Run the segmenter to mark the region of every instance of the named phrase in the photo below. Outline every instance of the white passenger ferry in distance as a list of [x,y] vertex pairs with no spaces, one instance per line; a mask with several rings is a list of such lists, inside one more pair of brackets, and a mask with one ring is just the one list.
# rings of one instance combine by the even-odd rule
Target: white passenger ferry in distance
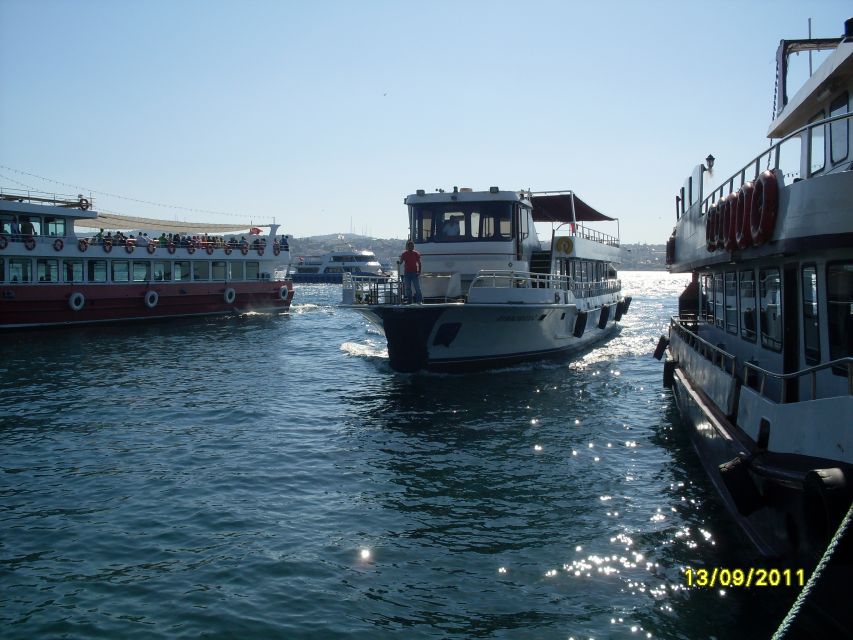
[[[656,355],[660,357],[669,343],[663,383],[671,387],[706,471],[736,520],[760,553],[811,569],[820,558],[850,506],[853,495],[853,153],[851,98],[853,93],[853,20],[848,20],[843,38],[782,40],[777,54],[777,112],[767,134],[773,144],[721,183],[712,182],[713,155],[696,167],[676,197],[676,226],[667,246],[667,260],[673,272],[692,273],[692,281],[679,299],[679,316],[672,318],[668,337],[663,337]],[[787,93],[789,55],[820,49],[832,52],[792,98]],[[847,577],[835,585],[845,601],[834,611],[849,614],[849,579],[853,572],[848,556]]]
[[[565,358],[612,334],[631,300],[622,296],[616,268],[620,258],[619,235],[607,235],[582,223],[616,221],[595,210],[570,191],[534,193],[503,190],[493,187],[486,191],[454,188],[452,192],[427,193],[422,189],[404,199],[409,211],[410,235],[422,260],[421,284],[423,303],[407,304],[399,278],[381,283],[350,274],[344,277],[343,302],[380,327],[386,336],[390,366],[397,371],[459,371],[482,369],[547,358]],[[550,223],[553,227],[547,239],[540,241],[535,224]]]
[[289,262],[287,240],[276,238],[278,225],[223,225],[187,223],[95,213],[87,198],[2,190],[0,194],[0,329],[24,328],[238,313],[287,311],[293,298],[293,285],[287,276],[275,276],[276,265]]
[[371,250],[356,250],[351,246],[345,245],[319,256],[307,256],[297,258],[292,267],[291,276],[294,282],[321,283],[341,283],[345,273],[383,279],[389,278],[390,273],[385,270]]

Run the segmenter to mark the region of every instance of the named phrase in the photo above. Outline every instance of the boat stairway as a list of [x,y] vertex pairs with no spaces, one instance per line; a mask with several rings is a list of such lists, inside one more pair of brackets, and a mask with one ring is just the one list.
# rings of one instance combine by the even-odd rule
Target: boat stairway
[[[551,251],[534,251],[531,256],[530,263],[530,272],[534,274],[544,274],[546,275],[551,273],[552,258]],[[542,286],[541,280],[539,283],[534,284],[534,286]]]

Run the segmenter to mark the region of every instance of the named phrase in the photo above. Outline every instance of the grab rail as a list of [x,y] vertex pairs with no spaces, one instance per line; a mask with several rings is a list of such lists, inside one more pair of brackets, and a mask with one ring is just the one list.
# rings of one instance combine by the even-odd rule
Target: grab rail
[[[670,327],[695,351],[713,363],[726,373],[730,373],[731,377],[736,377],[736,356],[705,340],[686,326],[686,322],[691,322],[693,326],[698,328],[699,320],[694,316],[683,317],[673,316],[671,320]],[[682,321],[686,321],[683,325]]]
[[[786,374],[768,371],[750,362],[744,363],[744,380],[748,380],[748,371],[752,371],[762,377],[757,391],[764,396],[764,389],[767,378],[775,379],[782,382],[807,376],[811,376],[811,399],[817,399],[817,373],[828,368],[833,368],[846,365],[848,382],[848,395],[853,395],[853,357],[845,357],[810,367],[799,371]],[[781,403],[786,403],[786,385],[782,384]]]
[[[577,281],[566,275],[544,274],[526,271],[504,270],[481,270],[472,281],[471,287],[510,288],[547,288],[570,291],[577,297],[588,297],[621,291],[621,279],[611,279],[595,282],[585,282]],[[491,284],[477,284],[481,282]]]

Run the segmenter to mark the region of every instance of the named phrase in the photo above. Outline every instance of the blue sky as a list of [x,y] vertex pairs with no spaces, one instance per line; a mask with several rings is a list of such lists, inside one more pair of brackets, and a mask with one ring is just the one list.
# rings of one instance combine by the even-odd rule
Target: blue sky
[[841,36],[844,20],[853,16],[849,1],[650,2],[523,2],[239,1],[0,0],[0,186],[74,193],[91,188],[97,208],[125,214],[209,222],[276,221],[295,236],[348,232],[403,238],[408,233],[403,197],[419,188],[572,189],[593,206],[620,219],[622,242],[664,243],[674,224],[674,195],[694,165],[713,152],[721,180],[765,149],[773,102],[776,49],[781,38],[806,37],[809,17],[816,37]]

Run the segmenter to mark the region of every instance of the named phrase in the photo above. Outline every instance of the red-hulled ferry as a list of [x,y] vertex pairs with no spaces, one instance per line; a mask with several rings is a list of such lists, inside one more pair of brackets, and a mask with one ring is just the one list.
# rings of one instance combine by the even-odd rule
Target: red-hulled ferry
[[[290,261],[287,236],[277,237],[278,225],[224,225],[187,223],[95,213],[88,199],[2,190],[0,194],[0,329],[24,328],[252,312],[287,312],[293,299],[293,285],[286,272]],[[121,233],[130,229],[146,231],[146,235]]]

